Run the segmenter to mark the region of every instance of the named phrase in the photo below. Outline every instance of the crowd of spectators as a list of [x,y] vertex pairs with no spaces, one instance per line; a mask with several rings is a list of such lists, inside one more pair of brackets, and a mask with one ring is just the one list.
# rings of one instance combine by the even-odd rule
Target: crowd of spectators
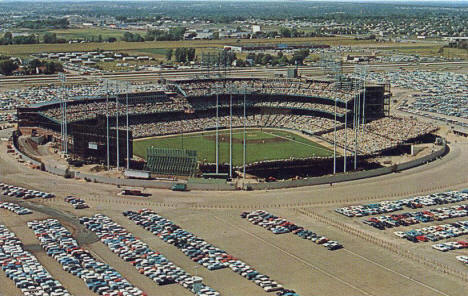
[[182,94],[189,96],[202,96],[219,93],[256,93],[269,94],[292,95],[318,97],[334,99],[345,101],[349,101],[353,99],[356,93],[339,88],[333,83],[313,81],[309,82],[298,80],[276,80],[229,80],[225,81],[180,82],[176,85],[182,90]]
[[[397,145],[426,134],[435,131],[437,128],[432,124],[412,118],[392,117],[385,117],[380,119],[367,123],[358,130],[357,133],[358,150],[362,153],[371,154],[391,148]],[[352,128],[348,128],[344,129],[339,129],[336,134],[337,142],[340,146],[354,147],[355,133]],[[326,139],[330,141],[334,141],[334,132],[332,131],[322,135]]]
[[[323,104],[310,102],[301,101],[297,101],[290,99],[286,99],[278,97],[272,97],[268,99],[262,98],[249,97],[246,101],[246,107],[260,107],[283,108],[308,109],[313,109],[321,111],[325,111],[330,113],[334,113],[335,109],[334,105]],[[203,110],[216,107],[216,100],[196,99],[198,100],[189,100],[191,107],[195,110]],[[224,98],[225,99],[218,99],[218,108],[229,107],[230,102]],[[233,98],[232,105],[235,107],[243,107],[243,100],[239,98]],[[344,115],[347,109],[337,106],[336,109],[337,114]]]
[[0,122],[11,122],[16,120],[16,114],[10,113],[0,113]]
[[[101,81],[100,83],[80,84],[81,85],[74,84],[68,85],[64,88],[59,85],[36,86],[18,89],[8,89],[0,92],[0,110],[13,110],[18,107],[22,107],[34,104],[73,98],[74,97],[89,97],[102,96],[106,94],[108,89],[111,92],[114,89],[110,83],[108,88]],[[161,90],[161,85],[153,83],[132,83],[131,88],[131,92],[144,92]],[[123,88],[122,91],[126,91]]]
[[[120,101],[117,109],[117,103],[115,99],[108,101],[107,106],[105,100],[76,104],[67,104],[67,120],[70,122],[94,118],[98,115],[104,115],[109,114],[109,116],[114,116],[118,113],[122,115],[126,113],[127,105]],[[181,96],[177,96],[173,97],[169,97],[165,100],[157,100],[145,102],[129,102],[128,110],[129,114],[149,114],[161,112],[176,111],[182,111],[191,109],[191,106],[185,98]],[[62,114],[59,106],[55,106],[52,108],[48,108],[42,113],[48,117],[60,120]]]
[[[319,117],[303,115],[281,114],[258,114],[246,116],[245,123],[246,127],[255,127],[262,128],[266,127],[285,128],[297,130],[303,130],[312,133],[317,133],[334,127],[334,120]],[[175,134],[206,130],[215,128],[217,126],[216,117],[206,117],[202,118],[197,118],[173,120],[162,120],[157,122],[145,123],[136,123],[131,125],[133,136],[137,138],[150,136]],[[244,119],[242,115],[238,114],[233,114],[232,119],[232,126],[235,128],[244,126]],[[229,127],[231,123],[229,116],[219,116],[218,121],[218,127],[223,128]],[[342,127],[343,125],[337,121],[337,127]]]

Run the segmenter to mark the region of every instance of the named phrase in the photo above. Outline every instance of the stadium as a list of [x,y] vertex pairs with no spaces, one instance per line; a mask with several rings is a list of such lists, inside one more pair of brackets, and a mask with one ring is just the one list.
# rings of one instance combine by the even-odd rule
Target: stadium
[[65,133],[67,151],[73,160],[150,171],[155,175],[186,176],[204,176],[234,178],[245,174],[259,178],[282,179],[323,175],[354,170],[363,170],[381,166],[374,159],[379,156],[407,153],[411,144],[435,140],[431,134],[437,129],[434,125],[414,119],[394,117],[389,115],[391,94],[388,85],[361,84],[352,79],[336,80],[300,79],[215,78],[209,79],[166,80],[161,82],[161,91],[111,94],[103,96],[69,98],[66,104],[66,125],[63,124],[63,105],[59,100],[18,108],[18,125],[20,133],[39,135],[58,143]]

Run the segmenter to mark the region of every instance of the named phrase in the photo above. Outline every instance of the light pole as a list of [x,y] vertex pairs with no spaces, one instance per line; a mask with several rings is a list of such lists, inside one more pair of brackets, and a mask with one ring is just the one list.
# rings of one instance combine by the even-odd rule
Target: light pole
[[130,157],[129,150],[129,118],[128,103],[128,99],[129,93],[128,95],[129,89],[129,83],[127,83],[126,102],[126,145],[127,163],[127,170],[129,170]]
[[109,88],[108,84],[109,84],[108,80],[106,80],[106,147],[107,153],[106,151],[107,165],[107,170],[110,170],[110,157],[109,152],[110,154],[109,143],[109,108],[108,104],[109,98]]
[[344,128],[345,132],[344,151],[344,172],[346,172],[347,160],[347,115],[348,111],[347,106],[347,100],[345,103],[345,130]]
[[62,72],[58,73],[58,77],[61,82],[61,86],[63,94],[61,98],[61,100],[60,107],[62,116],[61,129],[61,144],[62,152],[67,155],[67,150],[66,141],[67,137],[66,124],[67,119],[66,118],[66,107],[65,88],[64,84],[66,80],[66,75]]
[[120,92],[117,88],[117,84],[116,86],[116,90],[117,90],[115,95],[116,97],[116,159],[117,157],[116,162],[117,171],[118,171],[120,166],[119,161],[120,161],[119,148],[120,144],[119,133],[119,98]]
[[337,123],[336,125],[337,117],[336,112],[337,104],[337,100],[335,97],[334,104],[334,150],[333,169],[333,173],[335,176],[336,172],[336,139]]
[[216,94],[216,144],[215,142],[216,146],[216,174],[220,173],[219,172],[219,90],[217,85]]
[[246,170],[246,91],[244,87],[244,98],[243,105],[244,103],[243,114],[244,112],[243,129],[243,188],[245,188]]
[[232,92],[231,90],[230,97],[230,117],[229,115],[230,121],[230,137],[229,158],[229,176],[231,180],[232,178]]

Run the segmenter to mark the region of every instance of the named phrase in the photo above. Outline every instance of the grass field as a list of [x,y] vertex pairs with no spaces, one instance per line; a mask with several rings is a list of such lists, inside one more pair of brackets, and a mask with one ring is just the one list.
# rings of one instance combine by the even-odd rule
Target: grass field
[[[247,145],[247,163],[264,160],[285,159],[292,157],[301,158],[301,157],[328,156],[332,155],[332,151],[316,143],[298,135],[286,131],[270,130],[249,129],[246,133]],[[215,162],[215,153],[216,149],[215,132],[207,132],[185,135],[180,135],[165,137],[159,137],[134,141],[133,148],[134,154],[138,156],[146,159],[146,149],[151,146],[165,148],[180,148],[196,150],[200,161]],[[241,165],[243,160],[243,134],[241,129],[233,130],[233,165]],[[219,144],[220,162],[225,163],[229,162],[229,130],[224,130],[219,132]]]
[[[302,43],[327,44],[332,46],[339,45],[348,45],[377,48],[394,47],[396,43],[388,42],[378,42],[366,40],[355,40],[351,37],[311,37],[309,38],[289,38],[267,39],[244,39],[238,40],[234,39],[218,40],[205,40],[171,41],[137,42],[127,42],[119,41],[112,43],[94,43],[72,44],[45,44],[23,45],[8,45],[0,46],[0,54],[11,55],[24,55],[33,53],[48,52],[92,51],[97,49],[126,51],[129,50],[139,50],[164,49],[182,47],[190,47],[211,50],[214,48],[221,48],[227,44],[235,44],[239,45],[248,44],[272,44],[285,43],[289,44]],[[90,29],[89,32],[82,30],[69,31],[72,36],[96,35],[100,34],[106,36],[122,33],[122,32],[110,30],[110,32]],[[399,47],[432,47],[438,43],[415,44],[410,42],[404,43],[398,43]],[[57,31],[59,36],[67,35],[67,30]]]

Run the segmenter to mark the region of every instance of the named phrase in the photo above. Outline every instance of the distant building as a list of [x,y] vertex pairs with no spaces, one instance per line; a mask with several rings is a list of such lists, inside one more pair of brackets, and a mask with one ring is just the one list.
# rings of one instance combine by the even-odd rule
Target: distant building
[[252,33],[255,34],[261,32],[261,28],[260,25],[252,25]]

